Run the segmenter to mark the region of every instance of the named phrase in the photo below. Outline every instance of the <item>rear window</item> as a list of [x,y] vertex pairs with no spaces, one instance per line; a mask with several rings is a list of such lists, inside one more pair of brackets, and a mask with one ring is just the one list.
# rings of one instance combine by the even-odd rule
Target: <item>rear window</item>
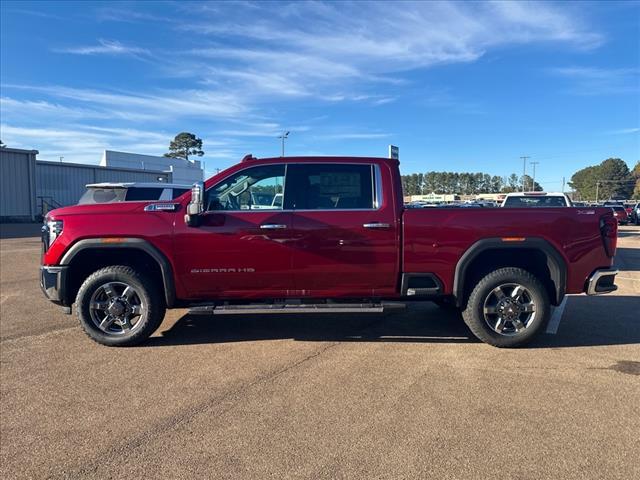
[[617,205],[615,206],[611,206],[612,209],[618,211],[626,211],[624,207],[622,206]]
[[95,204],[121,202],[124,201],[127,191],[123,188],[89,188],[79,200],[78,204]]
[[288,173],[291,177],[291,184],[295,192],[294,197],[294,208],[299,209],[324,210],[337,209],[374,209],[372,165],[366,164],[329,164],[307,164],[291,165]]
[[133,187],[128,189],[126,196],[126,201],[148,201],[159,200],[165,187],[155,188],[149,188]]
[[504,207],[566,207],[567,205],[564,197],[556,196],[511,196],[513,197],[507,197]]

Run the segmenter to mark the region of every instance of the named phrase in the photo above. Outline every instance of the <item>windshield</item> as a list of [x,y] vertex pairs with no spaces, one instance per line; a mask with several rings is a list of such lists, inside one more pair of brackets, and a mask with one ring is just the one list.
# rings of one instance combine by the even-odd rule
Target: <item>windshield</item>
[[504,207],[520,207],[518,208],[527,207],[566,207],[567,205],[564,197],[558,196],[514,196],[506,198]]

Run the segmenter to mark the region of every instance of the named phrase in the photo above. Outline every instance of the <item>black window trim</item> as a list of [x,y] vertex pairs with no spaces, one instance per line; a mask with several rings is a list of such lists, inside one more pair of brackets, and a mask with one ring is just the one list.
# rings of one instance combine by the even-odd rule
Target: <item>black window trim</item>
[[[288,179],[288,165],[324,165],[328,164],[345,165],[369,165],[371,169],[372,195],[373,208],[341,209],[297,209],[293,208],[287,209],[276,209],[270,210],[266,209],[244,210],[219,210],[222,213],[226,212],[243,213],[268,212],[288,213],[297,212],[348,212],[377,211],[382,209],[384,197],[380,165],[375,163],[345,162],[336,161],[334,162],[295,162],[279,163],[255,165],[251,165],[246,168],[239,170],[225,177],[215,184],[206,189],[205,199],[211,189],[233,176],[255,167],[269,165],[271,166],[284,165],[285,169],[284,175],[283,196],[283,201],[282,206],[286,205],[286,187]],[[217,212],[218,210],[211,210]]]

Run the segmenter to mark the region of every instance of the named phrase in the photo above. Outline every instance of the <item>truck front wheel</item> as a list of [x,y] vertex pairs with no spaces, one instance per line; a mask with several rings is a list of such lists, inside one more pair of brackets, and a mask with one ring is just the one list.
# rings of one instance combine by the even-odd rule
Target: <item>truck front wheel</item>
[[550,311],[549,297],[544,286],[534,275],[523,269],[510,267],[496,270],[490,273],[478,282],[469,297],[463,316],[465,322],[475,336],[484,342],[497,347],[515,347],[530,341],[547,323]]
[[164,299],[158,284],[132,268],[127,266],[108,266],[93,273],[84,282],[77,293],[76,304],[80,324],[88,336],[98,343],[109,346],[131,346],[141,343],[151,335],[161,324],[166,310]]

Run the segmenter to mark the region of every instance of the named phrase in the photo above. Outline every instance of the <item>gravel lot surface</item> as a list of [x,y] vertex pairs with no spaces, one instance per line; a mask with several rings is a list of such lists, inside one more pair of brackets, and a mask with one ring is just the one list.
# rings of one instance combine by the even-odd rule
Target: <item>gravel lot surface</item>
[[640,227],[621,227],[617,263],[621,270],[616,294],[598,297],[570,296],[556,334],[544,334],[527,349],[501,350],[476,342],[458,316],[428,304],[387,315],[201,317],[189,316],[185,310],[171,310],[155,336],[141,348],[115,349],[96,345],[83,334],[74,316],[67,316],[43,297],[38,285],[39,239],[34,237],[0,239],[1,267],[0,372],[0,477],[9,478],[306,478],[569,479],[573,478],[640,479]]

